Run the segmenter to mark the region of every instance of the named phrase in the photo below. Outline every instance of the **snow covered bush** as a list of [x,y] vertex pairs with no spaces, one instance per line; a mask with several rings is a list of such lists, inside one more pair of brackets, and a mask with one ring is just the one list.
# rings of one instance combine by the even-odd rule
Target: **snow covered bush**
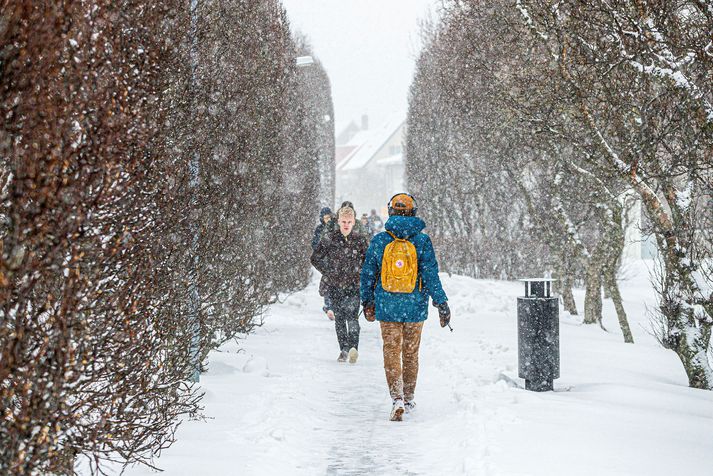
[[307,283],[310,233],[322,187],[315,150],[324,151],[324,135],[333,135],[332,119],[315,135],[315,123],[331,113],[327,77],[318,64],[311,83],[301,76],[293,61],[298,50],[278,0],[197,2],[193,11],[189,1],[101,1],[55,3],[10,2],[0,13],[0,215],[0,465],[4,474],[73,473],[79,464],[101,473],[107,461],[152,464],[152,458],[171,443],[181,416],[198,414],[200,396],[189,382],[195,371],[196,359],[221,342],[249,332],[259,321],[262,308],[282,293]]
[[[185,187],[185,202],[191,203],[187,241],[195,238],[196,281],[200,304],[201,339],[206,350],[248,332],[258,324],[263,307],[277,299],[279,293],[299,289],[307,284],[309,269],[309,240],[318,210],[323,177],[333,183],[333,119],[328,77],[319,63],[303,69],[296,68],[295,57],[310,52],[305,45],[298,46],[290,31],[286,15],[279,1],[210,0],[199,3],[197,10],[195,53],[187,62],[194,62],[193,83],[189,92],[176,89],[174,102],[180,105],[171,123],[176,129],[169,133],[169,140],[176,148],[176,169],[188,169],[195,156],[199,165],[197,187]],[[327,184],[329,195],[333,195],[332,186]]]
[[165,228],[171,229],[157,210],[157,201],[167,186],[156,178],[151,144],[163,113],[159,101],[165,82],[164,59],[172,47],[165,42],[167,20],[177,14],[169,3],[100,1],[88,3],[11,3],[3,13],[0,106],[4,120],[0,138],[3,229],[0,244],[0,406],[3,412],[0,427],[0,464],[5,474],[72,473],[77,457],[84,456],[95,471],[104,460],[145,461],[172,441],[178,415],[197,411],[197,397],[185,383],[187,356],[179,324],[168,331],[160,317],[170,296],[156,282],[163,270],[166,249],[158,246]]

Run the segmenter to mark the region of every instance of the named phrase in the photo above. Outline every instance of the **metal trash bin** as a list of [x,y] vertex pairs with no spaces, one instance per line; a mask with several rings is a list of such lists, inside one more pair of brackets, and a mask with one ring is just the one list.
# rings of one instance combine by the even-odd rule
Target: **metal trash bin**
[[557,297],[551,297],[552,279],[535,278],[537,279],[521,279],[526,285],[525,297],[518,297],[518,359],[519,377],[525,379],[525,389],[540,392],[553,390],[553,380],[560,377],[559,332],[559,301]]

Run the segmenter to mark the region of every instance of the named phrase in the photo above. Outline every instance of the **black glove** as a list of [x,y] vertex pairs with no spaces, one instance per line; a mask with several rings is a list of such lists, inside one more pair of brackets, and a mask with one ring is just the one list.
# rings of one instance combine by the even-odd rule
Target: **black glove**
[[372,322],[375,320],[375,304],[373,303],[364,303],[362,304],[364,315],[367,321]]
[[447,326],[450,323],[451,313],[447,302],[442,302],[444,303],[436,304],[434,302],[434,306],[438,309],[439,312],[440,324],[442,328]]

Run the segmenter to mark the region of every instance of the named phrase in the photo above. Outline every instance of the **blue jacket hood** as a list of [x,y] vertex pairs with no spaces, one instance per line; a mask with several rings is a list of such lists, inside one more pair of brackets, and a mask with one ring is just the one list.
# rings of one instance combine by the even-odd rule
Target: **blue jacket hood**
[[403,239],[410,238],[421,232],[426,226],[425,222],[421,218],[409,216],[400,216],[396,215],[389,217],[385,225],[385,229],[393,233],[397,237]]

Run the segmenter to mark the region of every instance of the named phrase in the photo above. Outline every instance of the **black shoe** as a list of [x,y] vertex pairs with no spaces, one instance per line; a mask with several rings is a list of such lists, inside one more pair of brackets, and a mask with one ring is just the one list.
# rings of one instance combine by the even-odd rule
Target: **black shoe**
[[347,360],[348,355],[346,351],[341,351],[337,360],[339,362],[346,362]]

